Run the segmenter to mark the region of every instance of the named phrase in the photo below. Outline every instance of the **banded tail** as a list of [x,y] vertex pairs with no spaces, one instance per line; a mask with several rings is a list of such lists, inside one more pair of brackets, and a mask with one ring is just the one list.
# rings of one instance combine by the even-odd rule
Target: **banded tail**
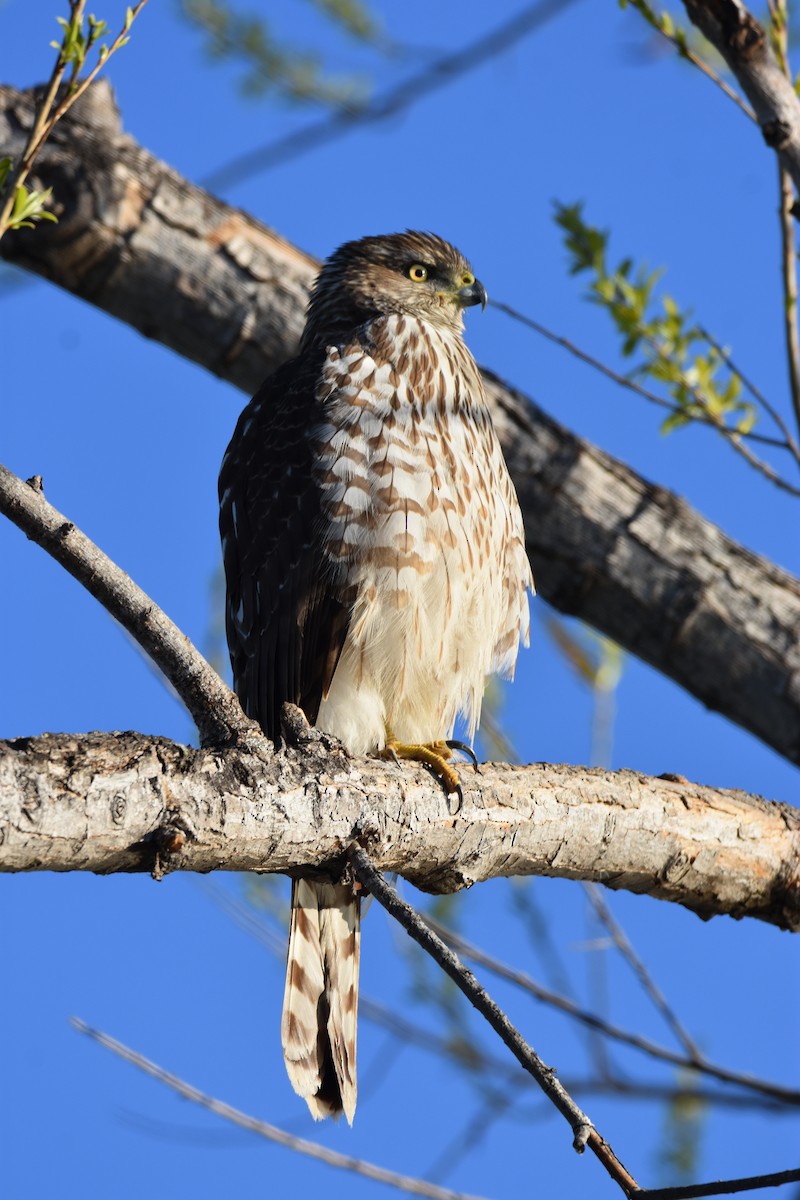
[[360,901],[350,885],[321,883],[301,879],[293,881],[289,946],[281,1034],[286,1067],[293,1089],[306,1100],[314,1120],[343,1113],[352,1126],[357,1096],[356,1065],[357,1006],[360,951]]

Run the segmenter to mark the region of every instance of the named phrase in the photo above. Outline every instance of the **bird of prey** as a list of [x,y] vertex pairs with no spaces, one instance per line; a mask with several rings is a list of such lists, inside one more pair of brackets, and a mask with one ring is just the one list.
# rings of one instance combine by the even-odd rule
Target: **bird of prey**
[[[277,741],[283,702],[298,704],[315,726],[339,738],[350,754],[416,759],[431,766],[450,792],[458,788],[448,743],[459,713],[473,738],[488,674],[513,674],[520,641],[528,642],[528,591],[532,584],[519,505],[493,428],[479,371],[463,340],[463,309],[486,302],[486,291],[461,253],[436,235],[410,231],[348,242],[324,263],[311,295],[299,352],[267,379],[241,415],[220,474],[221,532],[227,583],[226,622],[235,689],[247,714]],[[294,880],[282,1033],[284,1056],[291,1083],[317,1119],[343,1112],[351,1124],[356,1104],[356,1018],[360,933],[359,900],[350,884]]]

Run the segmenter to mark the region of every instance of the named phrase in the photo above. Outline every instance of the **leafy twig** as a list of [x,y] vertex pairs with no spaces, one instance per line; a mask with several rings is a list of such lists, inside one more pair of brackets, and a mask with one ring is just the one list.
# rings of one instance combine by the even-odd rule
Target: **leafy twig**
[[[620,386],[631,391],[672,414],[679,414],[682,410],[676,405],[627,376],[618,372],[582,349],[569,339],[556,333],[527,315],[507,303],[490,299],[488,304],[562,348]],[[789,448],[784,440],[757,433],[754,429],[741,434],[743,438],[779,449]],[[717,429],[720,427],[704,413],[697,413],[694,419]],[[705,334],[710,342],[710,337]]]
[[685,30],[675,24],[670,14],[666,12],[656,13],[645,0],[621,0],[621,7],[629,5],[636,10],[657,33],[675,47],[679,55],[697,68],[716,84],[741,110],[750,120],[755,120],[755,114],[751,108],[709,64],[692,50],[688,43]]
[[[106,23],[90,15],[88,19],[88,30],[84,29],[85,0],[69,0],[70,19],[58,18],[64,32],[61,43],[50,43],[59,52],[49,81],[36,108],[33,124],[23,152],[15,166],[9,158],[0,159],[0,239],[7,230],[28,226],[38,219],[56,220],[55,216],[44,208],[51,197],[51,188],[43,192],[28,191],[24,185],[35,159],[56,124],[88,88],[113,54],[126,44],[131,26],[148,0],[138,0],[134,7],[128,7],[123,27],[110,46],[103,44],[99,46],[97,63],[85,76],[80,77],[88,56],[108,30]],[[65,91],[59,101],[58,94],[67,72],[68,76]]]

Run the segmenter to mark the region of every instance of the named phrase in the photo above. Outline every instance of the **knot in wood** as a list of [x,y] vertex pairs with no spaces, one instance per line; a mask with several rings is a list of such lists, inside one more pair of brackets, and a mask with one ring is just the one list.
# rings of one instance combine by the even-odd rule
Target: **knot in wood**
[[782,150],[790,143],[792,131],[788,123],[778,118],[762,124],[761,128],[765,143],[770,147],[778,151]]
[[127,810],[127,798],[121,793],[119,793],[112,799],[110,807],[112,820],[114,824],[121,825],[124,823]]

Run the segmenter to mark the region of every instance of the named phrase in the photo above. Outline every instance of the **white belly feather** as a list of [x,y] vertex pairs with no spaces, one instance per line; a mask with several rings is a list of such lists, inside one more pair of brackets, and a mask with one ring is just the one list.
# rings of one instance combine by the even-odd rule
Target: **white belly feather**
[[[380,347],[392,342],[392,362],[366,352],[364,344],[329,351],[324,386],[326,424],[313,432],[319,448],[318,481],[323,488],[329,568],[341,580],[356,586],[356,600],[346,643],[327,698],[322,701],[316,725],[340,738],[352,754],[370,753],[385,746],[387,731],[402,742],[428,742],[450,736],[458,713],[465,715],[471,739],[478,724],[486,677],[493,672],[512,675],[521,637],[527,645],[529,624],[526,590],[532,584],[518,503],[486,407],[482,383],[472,358],[459,337],[406,316],[384,317],[369,330]],[[418,364],[420,342],[432,347],[432,371],[394,369],[410,342]]]

